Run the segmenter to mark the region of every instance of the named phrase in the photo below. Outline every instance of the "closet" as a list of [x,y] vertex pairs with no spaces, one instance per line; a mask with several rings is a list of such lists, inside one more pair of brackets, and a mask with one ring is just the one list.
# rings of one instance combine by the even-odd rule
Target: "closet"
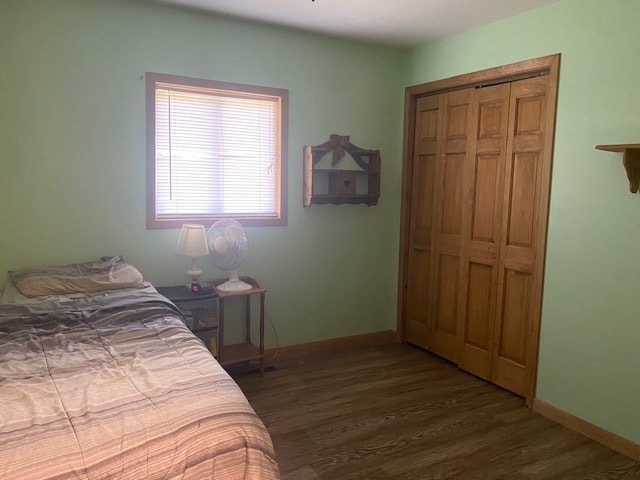
[[559,56],[555,55],[409,88],[406,96],[405,141],[399,298],[399,329],[404,339],[455,363],[463,369],[525,397],[530,405],[534,395],[549,191]]

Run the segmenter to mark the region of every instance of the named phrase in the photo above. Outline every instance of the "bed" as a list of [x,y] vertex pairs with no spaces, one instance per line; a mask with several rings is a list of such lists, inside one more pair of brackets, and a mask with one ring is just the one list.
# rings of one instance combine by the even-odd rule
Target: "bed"
[[276,479],[280,478],[270,435],[236,384],[186,326],[178,309],[145,281],[137,270],[119,257],[109,257],[98,261],[53,268],[12,272],[0,301],[0,479],[50,479]]

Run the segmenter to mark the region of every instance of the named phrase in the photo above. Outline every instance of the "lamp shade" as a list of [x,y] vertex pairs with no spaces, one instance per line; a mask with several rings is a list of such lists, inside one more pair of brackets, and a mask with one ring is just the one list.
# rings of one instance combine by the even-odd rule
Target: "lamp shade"
[[209,251],[207,243],[207,238],[204,225],[194,224],[184,224],[182,227],[176,248],[176,253],[182,255],[194,258],[196,257],[208,255]]

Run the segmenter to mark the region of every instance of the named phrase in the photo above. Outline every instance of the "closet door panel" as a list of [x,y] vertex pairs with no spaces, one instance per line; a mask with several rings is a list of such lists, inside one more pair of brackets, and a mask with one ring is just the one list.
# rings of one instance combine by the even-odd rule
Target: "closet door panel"
[[499,323],[499,332],[497,352],[497,360],[493,373],[493,382],[513,392],[521,395],[525,395],[525,370],[527,362],[527,354],[526,350],[527,340],[530,333],[526,327],[530,324],[529,313],[531,286],[531,274],[510,270],[505,270],[504,275],[504,289],[501,319]]
[[457,299],[456,293],[458,290],[457,286],[459,281],[459,257],[444,254],[439,256],[438,289],[439,293],[438,300],[438,312],[436,325],[436,329],[442,337],[444,351],[448,351],[447,347],[451,348],[455,345],[449,345],[446,341],[449,336],[452,341],[455,336],[457,331]]
[[504,305],[501,328],[501,336],[499,339],[499,356],[517,365],[523,365],[525,361],[525,341],[527,332],[522,329],[522,325],[527,323],[530,288],[530,274],[509,270],[505,271],[505,286]]
[[439,228],[437,234],[437,241],[433,284],[435,289],[433,295],[436,307],[435,316],[435,321],[432,326],[432,342],[429,348],[435,353],[457,363],[458,355],[457,347],[458,339],[458,311],[461,258],[462,222],[462,180],[465,156],[457,153],[445,157],[441,171]]
[[473,137],[471,133],[471,103],[473,96],[473,88],[442,94],[442,118],[439,157],[439,169],[436,173],[437,182],[436,191],[436,219],[432,287],[433,304],[436,305],[435,318],[432,324],[430,350],[437,354],[457,363],[459,355],[459,343],[461,332],[459,327],[462,273],[462,251],[464,226],[467,219],[467,213],[465,207],[464,186],[465,170],[468,160],[468,145]]
[[429,347],[429,284],[432,254],[434,214],[435,182],[437,157],[436,156],[439,131],[440,96],[428,96],[417,100],[416,123],[414,137],[414,159],[412,168],[411,205],[407,278],[408,286],[406,296],[406,329],[405,334],[407,341],[425,348]]
[[499,180],[498,175],[501,168],[500,162],[502,161],[500,153],[492,153],[490,154],[478,154],[475,167],[475,184],[473,202],[473,220],[471,234],[471,240],[480,243],[488,243],[494,246],[499,234],[499,218],[496,217],[496,189],[499,184]]
[[468,270],[468,289],[463,338],[463,347],[460,362],[460,367],[488,381],[491,377],[492,359],[491,355],[493,340],[493,323],[491,319],[495,310],[493,303],[495,296],[494,290],[495,284],[495,269],[492,265],[470,262]]
[[431,258],[433,198],[435,155],[421,155],[416,158],[413,181],[414,185],[412,203],[412,224],[408,262],[408,282],[411,287],[407,291],[407,310],[406,336],[407,340],[420,346],[428,347],[428,299],[430,262]]
[[532,302],[532,296],[539,296],[531,287],[539,283],[542,272],[536,257],[542,253],[540,242],[543,237],[540,230],[546,226],[546,217],[541,221],[539,204],[544,170],[546,124],[547,118],[546,105],[547,77],[538,77],[513,82],[510,102],[509,137],[505,181],[503,225],[499,250],[500,273],[498,283],[497,321],[494,336],[498,343],[494,357],[492,372],[492,382],[521,395],[527,395],[527,374],[535,368],[531,365],[532,345],[531,339],[538,336],[532,330],[532,318],[539,315],[540,301]]
[[492,290],[493,270],[492,266],[476,263],[470,263],[468,279],[470,285],[467,308],[467,321],[465,325],[465,343],[476,348],[486,350],[492,341],[491,337],[492,333],[486,326],[486,319],[490,314],[492,309],[491,305],[491,301],[493,297]]
[[510,86],[503,84],[475,90],[473,127],[474,135],[469,164],[467,181],[470,191],[468,204],[469,223],[465,236],[463,259],[466,284],[462,292],[464,304],[461,328],[463,332],[459,346],[461,353],[459,367],[486,379],[491,379],[491,374],[494,342],[493,337],[496,306],[496,285],[498,278],[498,252],[502,220],[502,195],[504,180]]
[[462,223],[463,207],[462,190],[463,172],[465,159],[465,155],[461,154],[447,155],[444,161],[442,191],[443,198],[442,209],[442,217],[440,234],[443,236],[453,237],[447,240],[459,243],[459,240],[462,234]]
[[534,225],[536,201],[536,188],[537,170],[539,163],[539,155],[535,152],[530,153],[522,153],[514,155],[511,167],[512,176],[510,189],[511,193],[507,245],[514,246],[521,246],[529,249],[533,246],[534,236]]

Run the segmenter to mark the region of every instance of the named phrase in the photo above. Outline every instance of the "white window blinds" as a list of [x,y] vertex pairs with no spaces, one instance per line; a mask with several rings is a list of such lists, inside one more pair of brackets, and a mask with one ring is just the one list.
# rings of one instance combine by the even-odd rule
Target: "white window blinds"
[[155,221],[206,219],[213,220],[226,217],[239,218],[281,218],[281,96],[161,82],[155,82],[155,156]]

